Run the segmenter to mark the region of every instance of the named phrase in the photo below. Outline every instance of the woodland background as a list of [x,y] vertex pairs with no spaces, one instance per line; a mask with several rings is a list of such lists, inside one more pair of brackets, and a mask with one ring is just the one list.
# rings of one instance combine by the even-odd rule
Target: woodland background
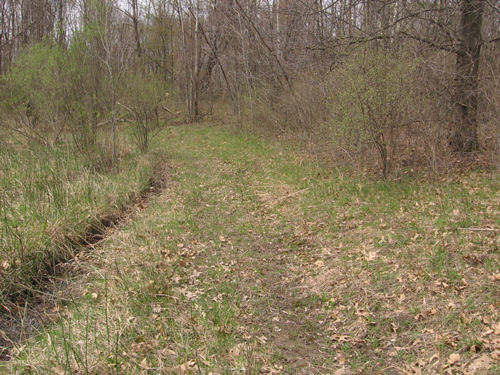
[[63,134],[71,134],[82,152],[95,157],[98,128],[110,129],[104,154],[100,150],[97,164],[112,165],[117,157],[116,125],[126,120],[132,122],[139,148],[145,152],[152,136],[167,122],[196,122],[208,116],[233,120],[242,129],[296,139],[312,152],[336,163],[373,168],[385,177],[394,172],[421,170],[440,173],[456,165],[498,165],[500,82],[500,2],[493,0],[428,0],[422,1],[372,0],[67,0],[3,0],[0,11],[0,55],[2,127],[44,144],[52,144]]
[[0,373],[38,374],[263,373],[414,373],[498,374],[500,354],[499,284],[500,280],[500,179],[500,0],[1,0],[0,7]]

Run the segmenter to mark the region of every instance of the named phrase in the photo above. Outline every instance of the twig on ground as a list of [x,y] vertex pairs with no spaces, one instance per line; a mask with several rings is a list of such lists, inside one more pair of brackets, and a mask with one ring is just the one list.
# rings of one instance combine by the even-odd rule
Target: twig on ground
[[488,228],[477,228],[472,227],[468,228],[456,228],[460,230],[477,231],[485,231],[500,232],[500,229]]

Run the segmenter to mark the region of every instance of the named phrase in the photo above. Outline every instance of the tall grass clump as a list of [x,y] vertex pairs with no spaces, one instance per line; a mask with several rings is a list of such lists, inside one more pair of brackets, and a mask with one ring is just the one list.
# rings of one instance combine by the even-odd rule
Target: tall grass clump
[[71,257],[77,245],[83,244],[88,234],[97,230],[103,219],[118,215],[132,198],[145,189],[152,172],[151,162],[146,156],[137,158],[133,155],[126,156],[118,169],[108,173],[101,173],[90,167],[82,154],[74,152],[74,148],[69,145],[61,145],[56,148],[39,145],[9,145],[0,150],[0,229],[0,295],[2,299],[11,297],[20,293],[24,294],[53,272],[58,263]]

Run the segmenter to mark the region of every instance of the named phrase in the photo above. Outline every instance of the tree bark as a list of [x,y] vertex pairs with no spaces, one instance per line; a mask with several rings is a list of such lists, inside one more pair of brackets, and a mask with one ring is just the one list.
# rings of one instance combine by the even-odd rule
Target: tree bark
[[483,16],[485,4],[485,0],[462,0],[461,9],[461,44],[457,52],[456,69],[457,67],[457,96],[456,103],[459,113],[459,117],[456,128],[451,140],[452,149],[457,152],[470,152],[479,149],[478,132],[478,109],[479,93],[478,89],[480,53],[482,42],[481,32]]
[[139,29],[139,17],[138,4],[137,0],[133,0],[131,1],[132,13],[132,18],[134,31],[134,35],[136,46],[136,50],[137,56],[140,60],[142,58],[142,54],[141,41]]

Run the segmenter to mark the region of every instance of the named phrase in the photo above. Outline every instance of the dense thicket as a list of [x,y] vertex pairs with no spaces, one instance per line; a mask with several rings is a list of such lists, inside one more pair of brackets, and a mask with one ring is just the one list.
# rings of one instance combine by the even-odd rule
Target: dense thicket
[[3,90],[4,126],[47,141],[47,126],[51,137],[70,129],[83,148],[93,145],[98,127],[109,126],[111,161],[116,158],[116,126],[122,120],[134,121],[139,146],[145,151],[150,136],[158,129],[162,115],[171,115],[164,93],[181,100],[190,121],[198,121],[221,103],[228,103],[239,125],[269,130],[278,135],[299,134],[316,152],[325,151],[339,160],[376,164],[384,176],[399,168],[412,168],[412,163],[438,170],[448,165],[446,155],[487,149],[494,155],[499,145],[500,2],[496,0],[426,0],[417,2],[401,0],[221,0],[4,0],[0,10],[0,68]]

